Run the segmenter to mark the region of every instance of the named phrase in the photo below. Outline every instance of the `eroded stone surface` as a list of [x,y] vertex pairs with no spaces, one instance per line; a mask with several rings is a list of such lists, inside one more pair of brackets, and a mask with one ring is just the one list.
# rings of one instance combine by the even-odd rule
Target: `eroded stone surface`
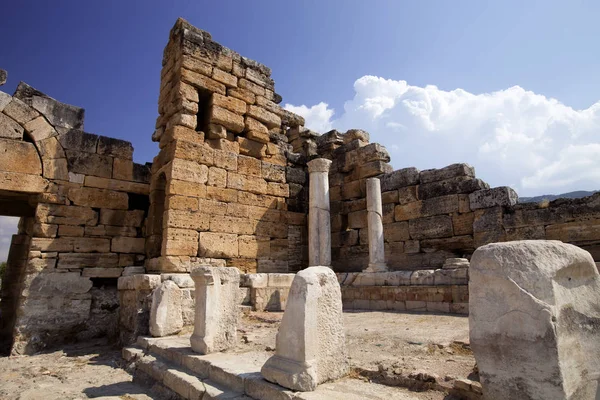
[[600,336],[600,277],[590,254],[574,246],[555,241],[519,241],[515,242],[489,244],[478,249],[471,258],[469,294],[471,344],[476,358],[486,399],[595,399],[599,390],[597,378],[600,368],[598,340]]
[[196,309],[194,328],[194,332],[190,339],[192,349],[196,352],[204,354],[225,350],[232,346],[236,341],[238,318],[239,314],[238,303],[240,275],[237,268],[198,266],[192,268],[191,276],[195,283]]
[[152,305],[150,313],[150,332],[152,336],[158,337],[176,334],[183,328],[182,309],[182,292],[175,282],[170,280],[166,280],[161,283],[159,287],[154,290],[152,297]]
[[299,272],[294,279],[285,312],[277,335],[276,354],[267,361],[260,372],[265,379],[291,389],[302,391],[313,391],[321,383],[342,377],[348,372],[348,365],[342,316],[342,305],[340,288],[336,276],[329,267],[310,267]]

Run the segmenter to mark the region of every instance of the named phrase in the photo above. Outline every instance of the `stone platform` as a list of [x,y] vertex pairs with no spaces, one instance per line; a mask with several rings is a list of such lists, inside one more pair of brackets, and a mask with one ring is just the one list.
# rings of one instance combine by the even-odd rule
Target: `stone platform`
[[346,378],[320,385],[315,392],[295,392],[265,381],[260,374],[260,368],[273,352],[219,353],[202,355],[192,352],[188,336],[171,336],[161,338],[139,337],[135,346],[124,347],[122,353],[125,360],[135,364],[134,379],[151,384],[153,388],[167,393],[172,392],[187,400],[235,399],[278,400],[360,400],[364,399],[387,400],[392,398],[402,400],[417,399],[413,395],[400,389],[354,379]]

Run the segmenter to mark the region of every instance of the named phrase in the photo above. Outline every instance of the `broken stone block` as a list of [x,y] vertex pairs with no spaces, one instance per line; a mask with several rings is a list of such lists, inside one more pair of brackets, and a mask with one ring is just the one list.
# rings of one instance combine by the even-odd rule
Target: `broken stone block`
[[183,328],[182,307],[182,292],[175,282],[168,280],[161,283],[159,287],[154,290],[152,297],[152,304],[150,312],[150,332],[152,336],[159,337],[176,334]]
[[335,273],[328,267],[317,266],[305,269],[296,274],[290,290],[285,312],[277,335],[276,352],[262,367],[261,373],[266,380],[294,390],[303,391],[314,391],[318,384],[342,377],[348,372],[348,363],[343,324],[341,290]]
[[21,140],[23,137],[24,128],[20,125],[14,120],[4,114],[0,113],[0,137],[12,139],[16,139]]
[[7,77],[7,71],[2,69],[0,69],[0,86],[4,85],[6,83]]
[[512,206],[518,203],[518,195],[512,188],[504,186],[506,187],[499,187],[491,189],[477,191],[469,194],[470,210],[475,210],[500,206]]
[[600,348],[597,341],[600,336],[600,276],[590,254],[575,246],[555,241],[517,241],[504,243],[494,243],[479,248],[471,258],[469,293],[469,309],[470,341],[479,369],[485,399],[597,399],[598,388],[598,372],[600,368]]
[[420,182],[424,184],[438,181],[445,180],[457,177],[464,177],[475,178],[475,171],[473,167],[467,164],[463,163],[456,163],[458,164],[453,164],[440,169],[432,169],[424,170],[420,172]]
[[444,262],[443,267],[441,268],[447,269],[464,268],[468,268],[470,264],[468,259],[464,258],[447,258]]
[[193,267],[190,274],[195,284],[196,307],[195,312],[194,332],[190,339],[192,350],[201,354],[206,354],[225,350],[233,346],[236,342],[237,327],[239,314],[238,303],[240,275],[237,268],[201,266]]

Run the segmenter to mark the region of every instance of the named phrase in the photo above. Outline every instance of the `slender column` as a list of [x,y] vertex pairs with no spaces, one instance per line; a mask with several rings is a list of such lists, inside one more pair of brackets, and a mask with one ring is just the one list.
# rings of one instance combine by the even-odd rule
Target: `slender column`
[[309,172],[309,217],[308,221],[309,235],[309,267],[314,266],[331,266],[331,229],[330,216],[329,185],[328,174],[332,161],[322,158],[311,160],[307,163]]
[[368,223],[369,264],[365,272],[383,272],[387,271],[387,267],[385,261],[384,242],[382,216],[382,208],[380,180],[377,178],[370,178],[366,180],[367,201]]

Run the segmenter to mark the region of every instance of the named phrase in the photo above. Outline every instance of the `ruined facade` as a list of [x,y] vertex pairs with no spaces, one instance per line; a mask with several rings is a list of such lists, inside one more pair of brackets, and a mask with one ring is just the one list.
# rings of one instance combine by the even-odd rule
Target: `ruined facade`
[[[268,68],[214,42],[209,34],[180,19],[172,29],[163,57],[157,123],[153,138],[161,148],[151,165],[133,164],[131,143],[84,132],[84,110],[57,101],[21,82],[13,97],[0,91],[0,214],[21,217],[19,232],[13,239],[2,290],[1,351],[31,352],[61,341],[116,334],[119,324],[130,339],[147,323],[148,297],[161,281],[159,274],[186,273],[197,263],[238,268],[241,273],[292,273],[308,267],[308,161],[318,157],[330,159],[331,264],[341,281],[344,304],[352,308],[417,309],[428,311],[466,312],[468,276],[465,268],[441,268],[448,258],[469,257],[477,247],[487,243],[519,239],[557,239],[580,246],[600,262],[600,195],[578,200],[558,200],[545,205],[517,204],[516,194],[509,188],[490,189],[467,164],[455,164],[442,169],[421,171],[409,167],[393,172],[386,148],[370,141],[368,133],[358,130],[318,134],[305,128],[303,118],[283,109]],[[381,179],[385,257],[391,275],[368,278],[359,274],[369,263],[366,198],[366,178]],[[121,293],[117,294],[117,278],[132,275],[120,283]],[[422,306],[424,302],[448,304]],[[461,270],[449,277],[447,270]]]

